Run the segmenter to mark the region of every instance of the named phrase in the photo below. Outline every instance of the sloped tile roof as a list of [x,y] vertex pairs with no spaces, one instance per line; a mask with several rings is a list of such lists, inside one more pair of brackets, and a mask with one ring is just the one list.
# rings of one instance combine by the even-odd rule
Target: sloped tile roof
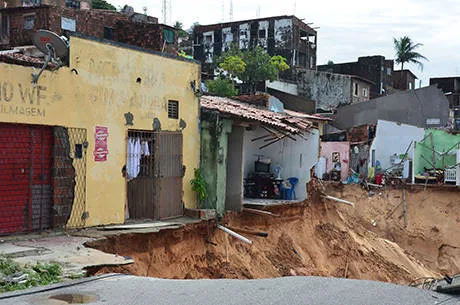
[[278,113],[249,104],[233,100],[229,98],[210,96],[202,96],[200,99],[201,108],[205,111],[218,111],[221,115],[236,118],[243,119],[247,121],[255,121],[279,130],[286,131],[293,134],[300,134],[304,131],[310,129],[313,125],[311,121],[306,119],[293,116],[288,114]]

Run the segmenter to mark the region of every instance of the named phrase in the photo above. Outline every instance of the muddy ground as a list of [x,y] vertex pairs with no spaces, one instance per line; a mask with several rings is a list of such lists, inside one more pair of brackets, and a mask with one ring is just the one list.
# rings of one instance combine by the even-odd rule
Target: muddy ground
[[269,208],[271,212],[282,215],[278,218],[244,213],[231,213],[222,221],[227,226],[268,232],[267,238],[244,234],[253,241],[253,245],[246,244],[215,228],[214,223],[199,223],[176,230],[161,231],[155,234],[137,234],[113,236],[94,242],[88,245],[107,252],[131,257],[136,261],[132,265],[116,267],[104,267],[88,271],[92,274],[115,272],[164,278],[185,279],[208,278],[229,278],[248,279],[300,275],[313,275],[375,280],[403,284],[407,284],[420,277],[460,273],[460,192],[456,189],[432,189],[414,188],[406,191],[407,209],[407,229],[404,225],[402,198],[404,193],[401,189],[375,190],[373,196],[356,185],[327,184],[323,189],[327,194],[354,202],[355,208],[337,202],[321,199],[317,190],[323,188],[317,181],[309,185],[310,200],[301,204]]

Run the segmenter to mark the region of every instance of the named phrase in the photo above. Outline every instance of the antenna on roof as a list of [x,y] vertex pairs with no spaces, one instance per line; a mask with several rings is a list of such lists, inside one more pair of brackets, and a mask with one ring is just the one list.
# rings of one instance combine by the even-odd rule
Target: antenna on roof
[[168,25],[172,25],[172,0],[168,0]]
[[162,3],[162,9],[163,19],[163,23],[166,24],[167,22],[167,0],[163,0]]
[[225,20],[225,0],[222,0],[221,5],[222,14],[221,18],[221,22],[224,22]]
[[45,60],[44,64],[38,73],[32,73],[33,80],[32,83],[36,85],[40,76],[49,64],[51,62],[56,66],[52,71],[59,69],[63,64],[63,62],[69,53],[69,46],[68,39],[64,36],[59,36],[51,31],[45,30],[39,30],[33,34],[32,39],[33,44],[42,52],[45,54]]
[[296,5],[296,1],[294,1],[294,6],[293,10],[294,8],[293,12],[294,16],[296,14],[296,10],[297,6]]
[[260,5],[257,6],[256,17],[259,18],[260,17],[260,13],[261,9]]
[[233,21],[233,2],[234,1],[230,0],[230,6],[229,17],[229,21]]

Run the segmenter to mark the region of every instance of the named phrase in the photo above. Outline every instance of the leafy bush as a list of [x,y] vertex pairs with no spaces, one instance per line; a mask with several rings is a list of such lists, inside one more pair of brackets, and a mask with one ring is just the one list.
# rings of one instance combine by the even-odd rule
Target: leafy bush
[[202,201],[207,198],[208,194],[207,193],[207,184],[203,177],[202,177],[200,169],[194,169],[194,178],[190,182],[192,186],[192,190],[196,192],[200,201]]
[[47,285],[59,282],[61,281],[62,269],[59,264],[44,264],[38,263],[32,266],[21,266],[10,258],[4,256],[0,256],[0,292],[4,292],[25,289],[33,287]]
[[219,79],[214,80],[210,80],[206,81],[206,85],[208,88],[209,93],[219,96],[224,97],[230,97],[235,96],[238,94],[238,90],[234,87],[234,84],[230,81],[231,80],[218,78]]

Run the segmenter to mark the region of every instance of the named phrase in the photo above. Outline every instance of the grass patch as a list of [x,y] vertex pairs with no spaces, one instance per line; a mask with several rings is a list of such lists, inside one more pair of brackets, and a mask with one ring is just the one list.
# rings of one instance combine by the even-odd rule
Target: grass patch
[[22,266],[10,258],[0,255],[0,292],[5,292],[24,289],[56,283],[61,281],[62,271],[62,267],[58,264],[44,264],[38,263],[32,266]]

